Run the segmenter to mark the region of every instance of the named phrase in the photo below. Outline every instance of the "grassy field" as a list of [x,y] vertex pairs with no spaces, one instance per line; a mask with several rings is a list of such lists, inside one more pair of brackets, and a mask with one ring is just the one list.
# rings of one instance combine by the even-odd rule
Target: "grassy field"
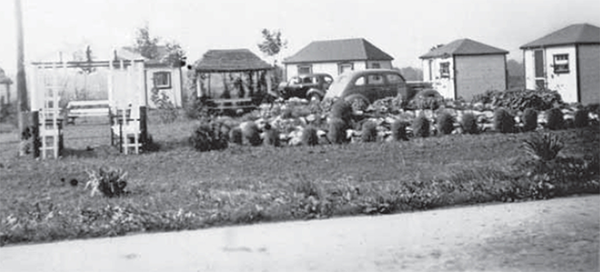
[[[308,147],[256,147],[232,145],[224,151],[197,152],[186,143],[195,126],[194,121],[181,120],[171,124],[149,123],[149,130],[161,151],[137,155],[121,155],[110,145],[108,125],[98,122],[67,126],[64,131],[66,152],[63,158],[56,160],[35,160],[30,157],[16,157],[17,135],[13,133],[0,133],[0,245],[5,244],[119,235],[133,232],[193,229],[220,225],[352,215],[389,213],[443,206],[496,201],[506,201],[536,198],[528,191],[534,183],[524,178],[528,169],[522,165],[526,158],[521,145],[532,133],[509,134],[455,135],[389,143],[370,143]],[[97,195],[90,198],[90,191],[84,188],[87,169],[96,170],[103,166],[118,167],[128,172],[127,188],[131,193],[123,197],[108,198]],[[597,126],[556,132],[566,144],[559,156],[575,158],[590,158],[599,156],[600,130]],[[576,190],[555,193],[559,195],[574,193],[598,193],[595,188],[581,186]],[[598,172],[582,174],[588,179],[598,180]],[[73,178],[80,182],[76,187],[68,184]]]

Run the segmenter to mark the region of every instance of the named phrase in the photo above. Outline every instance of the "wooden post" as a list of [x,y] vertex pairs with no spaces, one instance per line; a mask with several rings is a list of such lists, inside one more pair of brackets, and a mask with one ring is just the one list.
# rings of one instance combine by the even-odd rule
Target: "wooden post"
[[139,107],[139,111],[140,117],[139,115],[140,129],[140,140],[142,144],[142,150],[146,149],[147,145],[148,144],[149,144],[148,140],[147,119],[147,107],[145,106],[141,106]]
[[15,15],[17,30],[17,73],[16,80],[17,92],[18,126],[21,133],[25,128],[25,118],[24,113],[29,112],[25,70],[24,61],[24,43],[23,32],[22,11],[21,0],[15,0]]
[[32,123],[31,130],[32,128],[31,134],[31,138],[33,150],[33,157],[35,158],[39,158],[40,156],[40,150],[41,146],[40,139],[40,134],[39,130],[40,122],[39,117],[39,113],[37,110],[32,112]]

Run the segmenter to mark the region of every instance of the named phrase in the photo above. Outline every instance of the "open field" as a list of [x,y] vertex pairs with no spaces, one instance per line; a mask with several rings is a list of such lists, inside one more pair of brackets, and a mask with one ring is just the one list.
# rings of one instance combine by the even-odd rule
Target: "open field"
[[[98,122],[65,127],[66,156],[58,160],[37,161],[29,157],[16,157],[16,135],[7,133],[0,134],[0,243],[36,242],[102,236],[122,235],[130,232],[192,229],[220,225],[366,214],[390,213],[443,206],[496,201],[508,201],[536,198],[527,191],[532,183],[524,178],[526,170],[520,165],[526,160],[521,145],[532,133],[509,134],[453,135],[390,143],[370,143],[308,147],[256,147],[232,145],[224,151],[197,152],[186,143],[195,126],[194,121],[178,121],[172,125],[149,123],[149,130],[161,151],[146,154],[125,156],[108,146],[110,141],[108,125]],[[118,198],[90,197],[90,191],[84,189],[88,169],[96,170],[102,166],[118,167],[128,172],[128,196]],[[600,127],[556,131],[565,144],[560,156],[580,158],[599,156]],[[598,193],[594,186],[591,190],[582,187],[576,190],[559,192],[555,195],[577,193]],[[80,182],[76,187],[68,184],[73,178]],[[591,176],[597,185],[597,172]]]

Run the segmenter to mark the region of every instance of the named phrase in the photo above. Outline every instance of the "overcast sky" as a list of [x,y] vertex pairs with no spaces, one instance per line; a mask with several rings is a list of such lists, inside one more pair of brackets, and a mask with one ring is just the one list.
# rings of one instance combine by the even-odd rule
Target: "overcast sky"
[[[148,23],[152,35],[179,42],[187,52],[189,60],[196,61],[208,49],[248,48],[263,57],[255,46],[261,39],[261,28],[279,29],[288,43],[288,48],[282,52],[282,57],[290,56],[314,40],[365,38],[395,58],[393,63],[395,67],[420,66],[419,56],[425,54],[433,45],[448,43],[457,39],[468,38],[510,51],[509,58],[522,60],[522,54],[517,47],[568,25],[578,23],[589,23],[600,27],[600,0],[415,0],[411,1],[375,0],[245,0],[215,0],[211,1],[199,0],[21,0],[23,4],[24,27],[27,61],[58,59],[58,51],[71,51],[84,48],[89,43],[96,56],[107,56],[112,48],[132,44],[136,28]],[[16,40],[14,10],[14,0],[4,0],[0,13],[0,66],[12,75],[16,69]]]

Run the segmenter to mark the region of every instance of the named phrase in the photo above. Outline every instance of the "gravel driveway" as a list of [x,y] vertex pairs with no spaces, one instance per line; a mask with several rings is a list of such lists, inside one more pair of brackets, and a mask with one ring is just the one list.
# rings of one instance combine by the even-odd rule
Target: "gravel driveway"
[[530,202],[462,207],[375,217],[356,217],[221,228],[170,233],[132,235],[125,237],[74,241],[46,244],[0,247],[0,271],[242,271],[599,271],[600,196],[595,195]]

